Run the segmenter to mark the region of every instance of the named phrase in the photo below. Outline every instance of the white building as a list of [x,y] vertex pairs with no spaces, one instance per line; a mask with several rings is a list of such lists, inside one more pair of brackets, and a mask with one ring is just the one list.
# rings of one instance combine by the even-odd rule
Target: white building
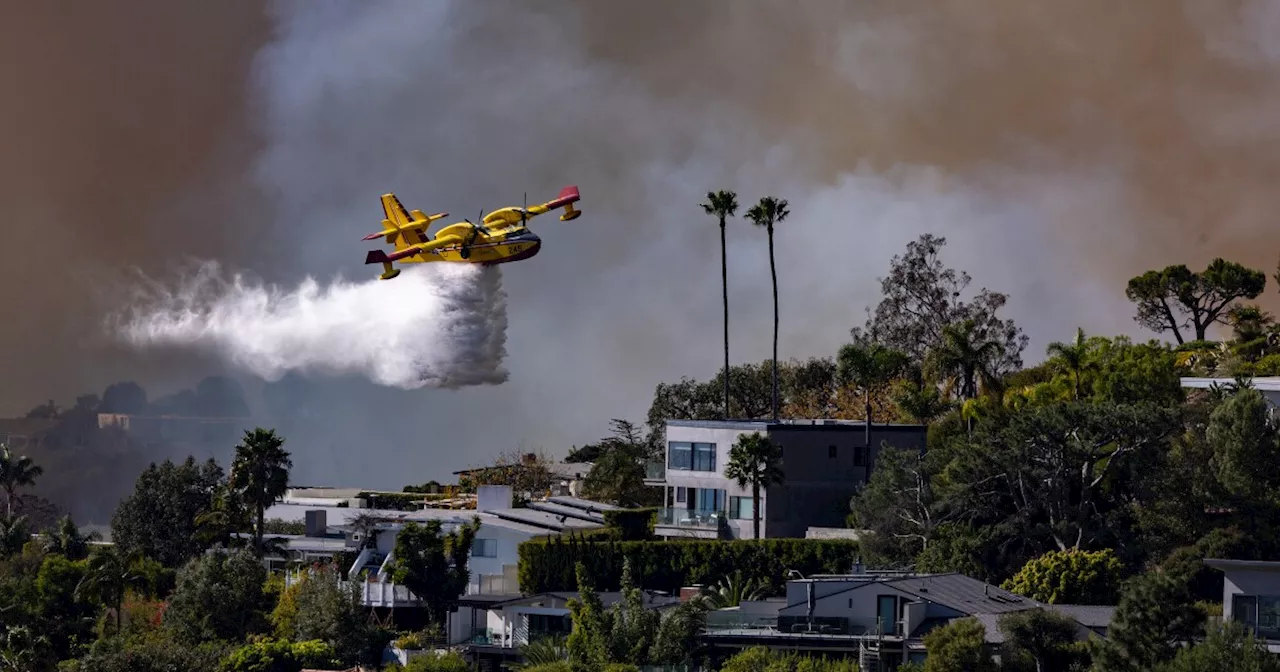
[[1234,621],[1241,624],[1266,645],[1271,653],[1280,653],[1280,562],[1219,559],[1205,559],[1204,564],[1224,572],[1223,608],[1222,615],[1223,621]]
[[[297,580],[298,566],[343,557],[348,581],[359,582],[364,605],[375,608],[414,608],[421,603],[404,588],[393,583],[388,572],[398,531],[410,522],[440,521],[445,534],[477,517],[481,520],[468,563],[471,577],[466,596],[493,596],[508,599],[520,596],[517,573],[519,544],[535,538],[603,527],[603,511],[613,507],[570,497],[554,497],[546,502],[534,502],[524,508],[512,508],[512,492],[509,486],[483,486],[478,490],[476,510],[425,509],[413,511],[382,510],[352,507],[350,497],[359,490],[290,493],[284,501],[267,509],[265,518],[305,523],[305,535],[268,535],[283,540],[288,554],[267,558],[272,569],[294,568],[288,580]],[[451,645],[471,640],[472,606],[455,613],[450,625]],[[496,627],[487,611],[480,616],[486,632]]]
[[761,537],[805,537],[809,527],[844,527],[849,503],[859,484],[868,479],[882,443],[917,450],[925,449],[925,427],[918,425],[872,424],[869,446],[864,422],[837,420],[714,421],[667,420],[666,427],[667,446],[664,463],[647,465],[646,484],[664,489],[664,503],[655,532],[664,537],[716,538],[722,532],[737,539],[753,537],[753,493],[724,476],[731,449],[742,435],[759,432],[781,448],[784,482],[761,491]]

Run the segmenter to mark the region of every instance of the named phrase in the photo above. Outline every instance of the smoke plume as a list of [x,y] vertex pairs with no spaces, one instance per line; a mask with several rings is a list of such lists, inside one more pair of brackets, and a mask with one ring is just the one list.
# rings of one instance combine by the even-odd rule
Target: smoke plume
[[205,264],[175,292],[153,284],[128,316],[118,321],[120,334],[137,347],[176,346],[213,351],[237,367],[268,381],[278,381],[289,371],[309,375],[360,375],[377,384],[404,389],[427,387],[455,389],[466,386],[503,383],[508,374],[501,366],[504,353],[506,314],[499,269],[443,264],[406,267],[398,278],[388,283],[375,279],[359,283],[336,280],[324,287],[308,276],[296,289],[284,289],[250,281],[238,274],[223,281],[218,264]]
[[[130,375],[152,385],[189,384],[208,362],[151,353],[124,359],[81,347],[80,336],[103,315],[85,299],[97,269],[139,264],[199,246],[201,255],[293,287],[303,278],[365,272],[359,237],[379,220],[377,195],[394,190],[408,207],[472,217],[480,210],[550,199],[566,184],[581,186],[583,217],[568,223],[541,216],[530,225],[544,240],[539,257],[505,268],[510,379],[502,386],[401,391],[360,380],[316,379],[292,396],[307,413],[279,406],[293,447],[317,459],[298,462],[297,479],[386,487],[441,477],[522,443],[556,452],[598,437],[611,417],[642,418],[657,382],[714,375],[720,360],[719,227],[696,206],[708,189],[735,189],[744,208],[765,194],[790,200],[792,215],[776,232],[782,357],[831,355],[874,302],[889,258],[922,232],[947,236],[944,261],[1010,297],[1007,310],[1033,338],[1028,363],[1075,330],[1141,335],[1123,294],[1125,280],[1149,268],[1225,257],[1271,271],[1279,245],[1280,52],[1274,1],[951,0],[920,3],[764,0],[726,3],[464,0],[409,3],[277,2],[265,15],[247,3],[174,3],[151,0],[94,10],[72,3],[17,3],[17,20],[0,22],[0,72],[18,68],[18,90],[0,112],[14,148],[0,155],[0,192],[11,220],[0,243],[0,299],[12,318],[0,337],[11,375],[0,396],[10,406],[74,394]],[[760,361],[770,352],[772,305],[765,236],[737,217],[728,231],[731,360]],[[79,255],[50,275],[51,229]],[[377,429],[378,447],[348,450]],[[431,445],[423,445],[422,423],[432,423]],[[1276,308],[1274,284],[1262,303]]]

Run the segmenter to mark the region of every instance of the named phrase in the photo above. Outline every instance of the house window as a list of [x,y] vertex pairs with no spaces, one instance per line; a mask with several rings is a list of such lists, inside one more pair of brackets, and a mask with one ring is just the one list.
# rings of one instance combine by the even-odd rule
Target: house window
[[1232,619],[1242,624],[1257,637],[1264,639],[1276,640],[1280,639],[1280,597],[1269,596],[1235,595],[1232,598]]
[[675,503],[685,503],[687,500],[687,489],[684,487],[677,487],[675,493]]
[[727,515],[730,519],[747,520],[752,520],[754,517],[754,501],[752,497],[743,497],[735,496],[729,498],[729,507]]
[[865,466],[866,463],[865,458],[865,447],[861,446],[855,446],[854,451],[854,466]]
[[712,472],[716,470],[715,462],[716,452],[716,447],[714,443],[670,442],[668,456],[668,468],[674,470],[686,470]]
[[833,445],[828,446],[828,455],[831,460],[837,458],[837,446]]
[[726,490],[699,488],[694,490],[695,496],[694,507],[689,507],[702,512],[717,512],[725,510],[726,498]]
[[674,470],[690,470],[692,467],[692,444],[685,442],[671,442],[669,445],[668,458],[668,468]]
[[472,553],[472,557],[481,557],[492,558],[497,556],[496,539],[482,539],[478,538],[473,540]]

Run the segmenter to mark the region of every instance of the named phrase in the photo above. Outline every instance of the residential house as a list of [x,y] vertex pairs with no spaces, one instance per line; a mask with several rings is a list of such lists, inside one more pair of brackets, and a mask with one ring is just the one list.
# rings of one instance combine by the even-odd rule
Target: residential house
[[960,574],[920,574],[866,571],[856,567],[850,575],[824,575],[788,580],[785,599],[743,603],[736,608],[709,613],[703,640],[722,655],[753,646],[764,646],[781,650],[822,652],[858,658],[860,671],[893,670],[906,661],[923,661],[927,654],[922,638],[931,630],[957,618],[974,617],[986,627],[986,641],[994,648],[1004,640],[997,626],[1001,615],[1043,607],[1070,617],[1078,623],[1078,639],[1105,635],[1114,610],[1113,606],[1046,605]]
[[[1280,404],[1280,377],[1270,376],[1250,378],[1249,383],[1254,389],[1259,391],[1270,404],[1273,409]],[[1236,384],[1236,380],[1232,378],[1192,377],[1181,377],[1180,382],[1182,387],[1189,389],[1209,389],[1215,387],[1226,387]]]
[[[536,595],[507,597],[478,595],[464,597],[460,604],[471,609],[472,628],[476,635],[465,647],[465,652],[475,663],[492,662],[495,670],[502,662],[514,662],[521,659],[520,647],[546,636],[568,637],[572,625],[568,601],[579,596],[573,592],[550,592]],[[681,602],[679,598],[652,591],[641,591],[645,608],[659,610],[676,606]],[[622,599],[621,592],[597,593],[603,607],[607,609]]]
[[782,449],[783,484],[769,486],[761,492],[761,537],[805,537],[809,527],[844,527],[851,497],[869,478],[881,445],[924,451],[927,428],[921,425],[873,424],[867,445],[865,422],[844,420],[708,421],[668,420],[666,424],[667,445],[664,463],[647,465],[646,484],[663,489],[665,503],[660,512],[656,532],[663,537],[751,538],[753,534],[753,493],[724,476],[731,448],[743,434],[762,433]]
[[1280,562],[1220,559],[1211,559],[1203,561],[1206,565],[1222,571],[1224,575],[1222,617],[1223,621],[1235,621],[1242,624],[1267,646],[1272,653],[1280,653]]
[[[410,522],[440,521],[445,534],[478,516],[481,522],[468,562],[471,578],[465,594],[509,598],[520,595],[517,572],[519,544],[532,538],[603,528],[603,510],[613,507],[571,497],[556,497],[521,508],[512,507],[513,492],[509,486],[483,486],[478,489],[476,510],[425,509],[412,511],[384,510],[352,507],[344,495],[363,491],[334,489],[318,504],[307,502],[297,494],[267,510],[265,518],[305,522],[304,535],[269,535],[283,541],[282,553],[268,554],[267,566],[275,570],[295,568],[287,577],[288,582],[297,581],[301,567],[314,562],[340,561],[347,580],[359,583],[362,602],[371,609],[418,611],[422,603],[403,586],[396,585],[389,576],[397,532]],[[472,639],[470,624],[473,616],[467,608],[455,614],[449,626],[451,645]]]

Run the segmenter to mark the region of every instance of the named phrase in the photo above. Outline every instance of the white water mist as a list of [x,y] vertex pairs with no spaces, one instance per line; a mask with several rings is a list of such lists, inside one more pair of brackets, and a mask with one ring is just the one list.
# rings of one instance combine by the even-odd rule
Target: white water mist
[[291,290],[252,281],[236,273],[228,280],[216,263],[206,263],[174,290],[148,283],[129,312],[112,320],[116,332],[136,347],[180,346],[215,353],[230,363],[272,382],[293,371],[305,375],[361,375],[380,385],[405,389],[428,387],[447,388],[504,383],[509,375],[502,365],[505,354],[506,309],[499,268],[443,264],[407,266],[396,280],[352,282],[337,279],[324,286],[309,277]]

